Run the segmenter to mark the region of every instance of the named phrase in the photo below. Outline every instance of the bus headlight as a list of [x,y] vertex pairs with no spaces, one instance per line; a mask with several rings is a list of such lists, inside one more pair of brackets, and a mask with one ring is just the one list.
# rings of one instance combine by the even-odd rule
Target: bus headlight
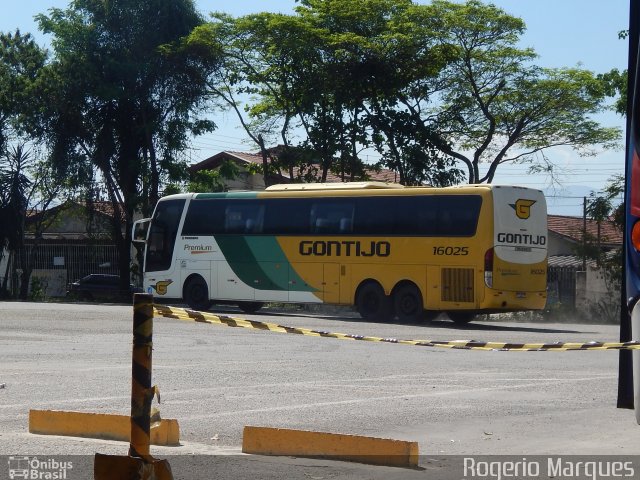
[[631,233],[631,242],[636,251],[640,251],[640,220],[636,221],[632,228]]

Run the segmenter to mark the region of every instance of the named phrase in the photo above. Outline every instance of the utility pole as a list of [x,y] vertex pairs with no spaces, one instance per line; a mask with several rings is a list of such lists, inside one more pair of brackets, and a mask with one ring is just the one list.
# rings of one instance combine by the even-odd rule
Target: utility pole
[[586,266],[587,244],[587,198],[586,195],[583,199],[583,223],[582,254],[582,270],[586,272]]

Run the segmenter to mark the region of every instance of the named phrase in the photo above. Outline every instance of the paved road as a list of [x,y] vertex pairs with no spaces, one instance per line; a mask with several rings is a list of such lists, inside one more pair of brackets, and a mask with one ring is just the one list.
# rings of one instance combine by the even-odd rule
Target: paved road
[[[239,453],[243,425],[273,426],[385,437],[419,442],[421,455],[567,455],[638,454],[640,431],[632,411],[615,409],[618,352],[475,352],[318,338],[201,324],[158,318],[154,327],[154,380],[162,394],[161,415],[180,420],[182,447],[153,450],[158,456],[174,454]],[[30,408],[129,413],[132,307],[119,305],[0,303],[0,384],[6,384],[0,391],[0,455],[126,453],[126,448],[116,442],[34,436],[27,433],[27,415]],[[430,326],[364,323],[353,316],[284,315],[276,312],[259,315],[234,315],[298,327],[384,337],[447,340],[467,339],[516,342],[618,340],[615,326],[484,322],[460,327],[446,321],[435,321]]]

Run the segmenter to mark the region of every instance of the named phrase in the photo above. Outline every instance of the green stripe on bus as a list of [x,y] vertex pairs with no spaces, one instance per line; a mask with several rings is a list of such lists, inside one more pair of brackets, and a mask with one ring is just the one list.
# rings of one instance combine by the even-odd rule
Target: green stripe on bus
[[257,192],[221,192],[219,193],[203,193],[197,194],[193,197],[198,200],[205,199],[253,199],[258,197]]
[[217,242],[231,268],[244,284],[260,290],[291,291],[316,291],[307,285],[290,266],[288,261],[275,236],[216,236]]

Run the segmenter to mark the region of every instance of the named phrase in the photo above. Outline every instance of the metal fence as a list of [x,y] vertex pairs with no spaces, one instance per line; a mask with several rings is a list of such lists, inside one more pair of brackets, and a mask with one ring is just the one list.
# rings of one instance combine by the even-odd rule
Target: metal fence
[[[91,273],[119,274],[119,253],[117,247],[113,244],[82,241],[73,242],[74,241],[49,241],[35,246],[31,243],[26,243],[24,252],[32,269],[32,282],[35,277],[47,278],[50,284],[50,293],[54,296],[64,295],[66,291],[66,285]],[[7,288],[15,295],[19,289],[20,273],[19,253],[17,252],[6,259],[9,261],[8,268],[6,262],[0,275],[8,274],[9,278]]]
[[547,286],[548,284],[548,304],[553,303],[560,303],[575,309],[576,306],[576,274],[579,267],[571,266],[553,266],[548,268]]
[[30,256],[34,270],[66,270],[67,281],[71,282],[91,273],[119,274],[118,265],[119,254],[116,246],[111,244],[73,243],[52,244],[48,243],[39,245],[33,249],[27,244],[27,252],[31,252]]

